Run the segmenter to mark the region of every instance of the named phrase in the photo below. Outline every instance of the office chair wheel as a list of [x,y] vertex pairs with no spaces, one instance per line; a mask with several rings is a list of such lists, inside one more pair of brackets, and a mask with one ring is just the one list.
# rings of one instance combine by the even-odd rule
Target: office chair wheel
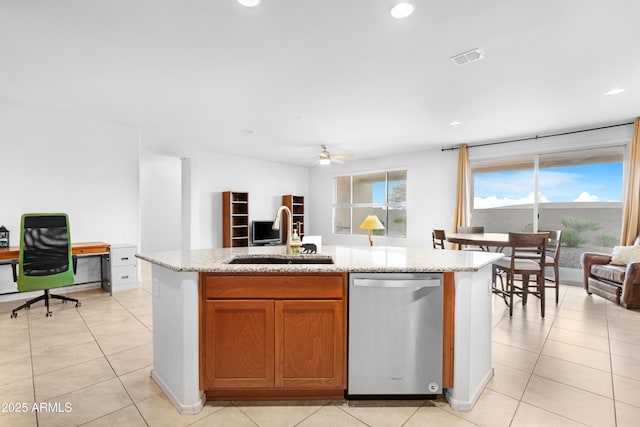
[[81,307],[81,302],[77,302],[75,306],[77,307]]
[[51,317],[53,314],[53,312],[47,311],[46,313],[46,317]]
[[10,316],[10,318],[17,318],[18,313],[16,312],[12,312]]

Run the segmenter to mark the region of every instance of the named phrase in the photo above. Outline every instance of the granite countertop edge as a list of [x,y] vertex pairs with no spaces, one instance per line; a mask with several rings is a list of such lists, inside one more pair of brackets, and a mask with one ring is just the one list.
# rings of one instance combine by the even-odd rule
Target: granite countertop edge
[[[469,251],[435,250],[427,248],[381,247],[374,248],[341,246],[324,247],[320,255],[287,255],[283,253],[283,247],[267,248],[218,249],[163,252],[147,254],[136,254],[137,258],[176,272],[233,273],[386,273],[469,272],[477,271],[493,263],[504,255],[495,253],[473,253]],[[229,264],[230,259],[240,256],[260,256],[262,255],[277,257],[300,257],[331,256],[334,260],[335,264]]]

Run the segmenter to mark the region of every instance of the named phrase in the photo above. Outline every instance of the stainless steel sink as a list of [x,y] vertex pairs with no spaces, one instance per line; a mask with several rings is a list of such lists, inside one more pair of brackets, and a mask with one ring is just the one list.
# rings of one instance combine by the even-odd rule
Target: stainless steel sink
[[245,255],[243,256],[237,256],[231,259],[227,264],[335,264],[331,256],[323,255]]

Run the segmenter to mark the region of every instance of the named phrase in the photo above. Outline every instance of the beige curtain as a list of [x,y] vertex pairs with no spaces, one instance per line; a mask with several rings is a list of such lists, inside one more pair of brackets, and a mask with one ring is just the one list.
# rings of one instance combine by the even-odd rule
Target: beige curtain
[[631,141],[629,153],[629,158],[625,180],[622,226],[621,245],[632,245],[639,231],[640,209],[640,118],[636,118],[634,122],[634,133]]
[[467,191],[468,169],[468,148],[465,144],[459,147],[458,170],[456,196],[456,207],[454,216],[453,231],[456,232],[459,226],[466,226],[468,222],[467,211]]

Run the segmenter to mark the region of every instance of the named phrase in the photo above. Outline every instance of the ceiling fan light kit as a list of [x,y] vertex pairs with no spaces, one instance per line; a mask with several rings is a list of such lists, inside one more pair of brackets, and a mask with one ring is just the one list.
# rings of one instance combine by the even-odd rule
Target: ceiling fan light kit
[[398,19],[402,19],[406,18],[412,14],[414,10],[414,6],[412,4],[405,2],[401,2],[393,6],[390,12],[392,17]]
[[320,151],[319,156],[317,163],[324,166],[334,163],[340,164],[344,163],[343,158],[351,158],[353,154],[338,154],[332,155],[327,149],[326,145],[321,145],[322,150]]
[[257,6],[260,2],[260,0],[237,0],[239,4],[240,4],[246,7],[253,7]]

